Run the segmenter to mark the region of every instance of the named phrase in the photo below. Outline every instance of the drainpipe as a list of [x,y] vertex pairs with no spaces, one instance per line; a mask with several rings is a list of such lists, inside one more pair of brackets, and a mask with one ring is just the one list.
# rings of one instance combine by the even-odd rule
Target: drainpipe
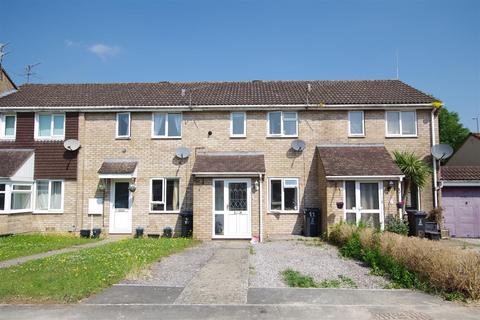
[[[436,160],[432,155],[433,171],[433,185],[434,203],[434,207],[435,209],[438,205],[438,201],[437,186],[438,185],[437,178],[437,165]],[[434,108],[431,112],[431,133],[432,139],[431,137],[432,144],[432,148],[435,144],[435,126],[434,122],[435,120],[435,116],[434,114],[436,109]]]
[[[401,202],[402,200],[402,189],[401,184],[402,186],[403,177],[400,177],[398,181],[398,189],[397,198],[397,202]],[[403,208],[401,208],[396,210],[399,210],[399,215],[403,220]]]
[[259,194],[260,198],[259,202],[260,210],[260,229],[259,242],[263,242],[263,200],[262,187],[263,183],[262,179],[262,175],[263,174],[259,173]]

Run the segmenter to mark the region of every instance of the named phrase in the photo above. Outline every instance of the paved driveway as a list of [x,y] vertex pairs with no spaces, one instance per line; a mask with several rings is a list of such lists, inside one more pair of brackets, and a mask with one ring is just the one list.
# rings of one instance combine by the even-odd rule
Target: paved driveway
[[[327,270],[320,259],[324,258],[342,268],[358,268],[364,272],[364,266],[352,266],[329,252],[335,248],[310,246],[297,241],[259,244],[255,246],[253,252],[247,242],[210,242],[163,259],[148,272],[114,286],[76,305],[0,305],[0,319],[143,319],[281,319],[317,318],[343,319],[478,319],[480,308],[469,308],[422,293],[408,290],[364,289],[299,289],[279,287],[270,289],[259,285],[265,279],[294,260],[294,267],[299,268],[302,263],[314,265],[316,260],[320,269]],[[305,250],[323,250],[320,256],[298,258],[290,250],[299,254]],[[278,251],[283,248],[284,262],[280,262],[282,254],[270,257],[275,261],[270,270],[266,266],[271,251]],[[314,273],[315,277],[329,277],[337,272],[329,271],[322,273]],[[252,275],[252,264],[261,270],[262,276]],[[279,283],[273,278],[264,283]],[[352,276],[358,275],[358,271],[352,271]],[[251,287],[254,282],[257,287]]]

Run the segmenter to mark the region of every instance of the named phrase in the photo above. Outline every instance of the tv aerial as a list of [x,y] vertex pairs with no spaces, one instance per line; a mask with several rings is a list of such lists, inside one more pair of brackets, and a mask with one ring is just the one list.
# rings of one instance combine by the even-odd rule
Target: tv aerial
[[176,157],[178,157],[180,159],[185,159],[189,157],[191,153],[190,149],[189,149],[186,147],[178,147],[175,152]]
[[293,140],[291,144],[292,149],[298,152],[305,150],[306,146],[306,145],[305,141],[298,139],[294,140]]
[[40,62],[35,64],[29,65],[28,64],[25,68],[25,71],[23,75],[27,79],[26,83],[28,84],[31,76],[34,76],[38,73],[32,72],[33,68],[41,64]]
[[447,144],[437,144],[431,147],[431,153],[434,158],[438,160],[443,160],[449,158],[453,153],[453,148]]

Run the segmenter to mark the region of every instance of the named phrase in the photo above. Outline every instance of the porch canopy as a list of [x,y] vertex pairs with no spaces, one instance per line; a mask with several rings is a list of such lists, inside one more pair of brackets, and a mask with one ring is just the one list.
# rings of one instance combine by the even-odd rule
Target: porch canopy
[[17,181],[33,181],[34,173],[34,151],[31,149],[0,149],[0,179],[5,179]]
[[137,166],[138,162],[134,160],[128,159],[110,159],[103,162],[99,170],[98,171],[100,179],[129,179],[137,177]]
[[396,164],[383,144],[328,144],[326,145],[318,145],[317,149],[319,153],[319,157],[324,169],[327,180],[369,179],[382,180],[400,180],[404,175]]
[[196,176],[210,177],[219,176],[257,176],[265,173],[265,166],[264,155],[260,153],[252,152],[222,153],[202,153],[197,155],[192,171],[192,174]]

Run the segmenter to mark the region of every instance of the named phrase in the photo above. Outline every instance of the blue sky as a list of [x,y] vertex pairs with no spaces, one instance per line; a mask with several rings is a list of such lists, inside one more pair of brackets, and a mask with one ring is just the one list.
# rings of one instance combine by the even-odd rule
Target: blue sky
[[444,101],[447,107],[460,113],[463,123],[471,129],[476,129],[472,118],[480,114],[480,1],[473,0],[393,1],[358,0],[342,1],[221,0],[186,1],[112,1],[32,1],[2,1],[2,21],[0,29],[0,42],[10,42],[4,66],[17,83],[22,84],[25,80],[21,75],[26,64],[42,63],[33,70],[39,74],[31,82],[46,83],[87,82],[127,82],[219,80],[352,79],[392,79],[396,77],[395,56],[399,53],[400,79]]

